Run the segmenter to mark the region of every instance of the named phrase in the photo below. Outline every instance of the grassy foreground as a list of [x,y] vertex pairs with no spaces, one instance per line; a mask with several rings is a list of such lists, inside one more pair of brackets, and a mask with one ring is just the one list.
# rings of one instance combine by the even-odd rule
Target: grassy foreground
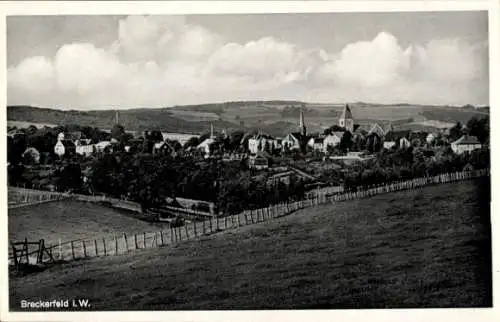
[[491,268],[491,246],[489,181],[480,180],[429,187],[421,190],[400,192],[306,210],[266,223],[249,226],[169,247],[140,251],[134,254],[74,262],[50,269],[44,272],[10,280],[10,305],[12,310],[18,310],[21,300],[88,298],[93,310],[287,309],[452,307],[483,307],[492,305]]

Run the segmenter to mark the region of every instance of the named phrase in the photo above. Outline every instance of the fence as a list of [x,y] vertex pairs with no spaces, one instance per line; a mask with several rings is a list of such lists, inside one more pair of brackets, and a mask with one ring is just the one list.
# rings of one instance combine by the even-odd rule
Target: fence
[[[55,262],[52,252],[52,248],[46,248],[43,238],[37,242],[30,242],[26,239],[21,242],[15,242],[11,241],[12,252],[9,257],[9,262],[15,266],[16,270],[21,264],[29,265],[34,263],[39,264],[46,262]],[[34,248],[34,250],[29,250]]]
[[467,180],[480,177],[489,176],[489,169],[466,172],[458,172],[389,183],[362,190],[345,192],[329,196],[325,194],[317,194],[308,199],[293,201],[272,205],[264,208],[248,210],[238,214],[221,217],[214,217],[201,221],[189,223],[179,227],[171,227],[167,229],[154,232],[145,232],[138,234],[125,234],[117,236],[90,240],[76,240],[52,246],[48,249],[53,250],[54,258],[60,260],[72,260],[84,258],[118,255],[141,249],[169,245],[226,230],[243,226],[267,221],[284,216],[301,209],[348,200],[373,196],[379,194],[417,188],[429,185],[456,181]]
[[9,209],[26,206],[34,205],[47,202],[56,201],[67,199],[72,196],[66,193],[44,191],[29,189],[13,187],[8,187],[8,207]]

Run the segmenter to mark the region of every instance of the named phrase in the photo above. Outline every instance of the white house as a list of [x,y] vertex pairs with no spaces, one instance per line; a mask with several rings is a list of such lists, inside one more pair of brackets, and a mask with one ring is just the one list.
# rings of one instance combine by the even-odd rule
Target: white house
[[302,136],[300,132],[292,132],[294,133],[290,133],[284,137],[282,141],[282,145],[284,149],[293,150],[297,150],[301,148],[301,144]]
[[90,145],[77,145],[75,149],[76,149],[76,153],[82,155],[88,156],[92,154],[94,151],[94,145],[88,144]]
[[270,136],[262,134],[258,134],[253,136],[248,140],[248,150],[253,154],[257,153],[261,151],[269,151],[275,148],[279,147],[277,140]]
[[323,151],[324,149],[324,141],[325,137],[321,136],[316,136],[310,138],[307,144],[310,147],[314,150]]
[[326,136],[323,141],[323,151],[326,153],[328,151],[328,147],[335,147],[341,142],[342,136],[343,136],[345,132],[333,132],[333,133]]
[[396,142],[392,140],[390,141],[384,141],[383,146],[384,149],[390,149],[396,145]]
[[400,148],[409,148],[411,146],[411,142],[405,137],[403,137],[399,140],[399,144]]
[[463,135],[462,137],[452,143],[451,142],[451,147],[454,153],[459,154],[461,154],[465,152],[469,152],[478,149],[480,149],[482,146],[478,139],[474,136]]

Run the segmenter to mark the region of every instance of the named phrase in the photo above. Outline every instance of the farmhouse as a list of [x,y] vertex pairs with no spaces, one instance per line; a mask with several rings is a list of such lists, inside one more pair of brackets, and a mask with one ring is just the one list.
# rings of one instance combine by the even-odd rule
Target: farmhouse
[[336,147],[340,142],[345,132],[344,132],[336,131],[338,132],[334,132],[324,138],[323,145],[323,150],[325,153],[327,152],[329,147]]
[[474,136],[463,135],[462,137],[452,143],[451,142],[451,147],[454,153],[459,154],[461,154],[465,152],[470,152],[477,149],[480,149],[482,146],[478,139]]

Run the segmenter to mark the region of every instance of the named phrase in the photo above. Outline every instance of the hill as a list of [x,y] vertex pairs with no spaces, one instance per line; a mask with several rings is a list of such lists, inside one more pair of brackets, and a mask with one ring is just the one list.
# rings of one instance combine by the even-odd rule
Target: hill
[[[344,104],[329,104],[305,103],[294,101],[249,101],[247,102],[231,102],[212,104],[177,106],[166,108],[146,108],[123,110],[119,110],[119,119],[128,131],[141,131],[157,129],[166,132],[189,133],[202,133],[208,131],[212,122],[217,129],[231,130],[270,129],[277,135],[284,135],[291,127],[295,130],[298,124],[299,110],[302,105],[308,131],[320,131],[337,123],[343,108]],[[362,124],[377,122],[385,123],[390,122],[400,125],[410,124],[412,128],[422,128],[437,127],[431,121],[444,122],[445,126],[459,122],[467,122],[471,117],[476,116],[480,117],[488,115],[489,108],[475,109],[471,108],[427,106],[403,104],[387,105],[364,103],[361,102],[350,104],[353,115],[357,123]],[[7,106],[7,119],[22,124],[53,124],[57,121],[58,125],[78,124],[95,126],[105,129],[111,128],[115,121],[115,110],[67,111],[27,106]]]
[[73,262],[34,275],[9,279],[11,310],[20,310],[20,300],[35,300],[41,298],[89,298],[93,310],[292,309],[455,307],[492,307],[491,237],[489,183],[482,181],[470,181],[428,187],[418,190],[401,192],[303,210],[268,223],[248,226],[169,247],[147,250],[127,255]]

